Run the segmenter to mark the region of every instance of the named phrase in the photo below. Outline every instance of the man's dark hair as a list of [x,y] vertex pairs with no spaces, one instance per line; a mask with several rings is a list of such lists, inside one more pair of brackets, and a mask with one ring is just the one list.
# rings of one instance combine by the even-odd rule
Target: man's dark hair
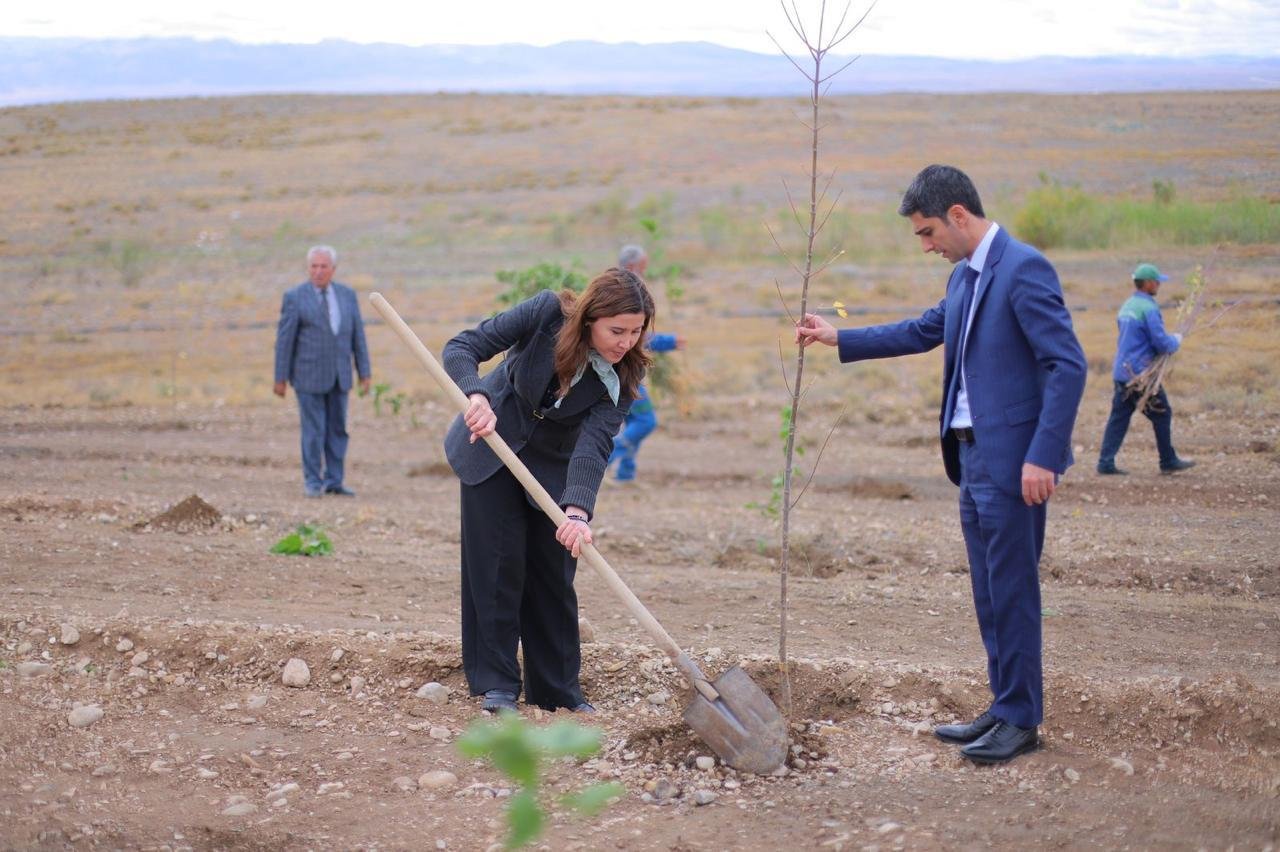
[[959,204],[978,217],[985,218],[982,204],[974,184],[966,174],[955,167],[934,164],[926,167],[916,176],[904,195],[897,213],[906,218],[917,212],[925,218],[945,218],[946,213],[954,204]]

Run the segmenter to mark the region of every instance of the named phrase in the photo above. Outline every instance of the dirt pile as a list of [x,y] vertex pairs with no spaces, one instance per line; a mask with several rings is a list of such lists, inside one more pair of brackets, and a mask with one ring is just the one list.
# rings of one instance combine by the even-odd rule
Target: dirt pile
[[160,514],[146,521],[141,522],[134,527],[140,530],[150,529],[183,532],[209,528],[218,525],[223,519],[221,512],[194,494]]

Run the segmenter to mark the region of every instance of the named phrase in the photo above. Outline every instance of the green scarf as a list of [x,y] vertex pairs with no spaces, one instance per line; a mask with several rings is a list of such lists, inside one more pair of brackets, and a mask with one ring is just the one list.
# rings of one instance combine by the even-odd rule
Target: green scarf
[[[590,364],[605,387],[613,403],[617,406],[620,395],[620,380],[612,364],[595,350],[591,347],[588,351],[588,359],[577,370],[570,383],[571,388],[579,382],[585,373],[588,363]],[[558,408],[563,399],[557,399],[553,407]]]

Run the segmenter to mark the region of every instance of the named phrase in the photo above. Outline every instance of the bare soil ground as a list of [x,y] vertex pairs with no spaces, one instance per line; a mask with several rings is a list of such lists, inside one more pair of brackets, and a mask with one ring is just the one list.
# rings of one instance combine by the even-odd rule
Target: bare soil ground
[[[13,847],[372,848],[485,848],[500,837],[503,778],[491,768],[462,760],[448,741],[478,714],[459,671],[456,481],[422,459],[424,431],[357,409],[350,481],[360,497],[304,501],[295,482],[292,412],[281,407],[181,416],[162,410],[47,410],[0,425],[7,474],[0,503],[4,609],[0,706],[5,841]],[[984,707],[984,681],[951,491],[935,472],[934,450],[899,430],[855,429],[797,512],[801,553],[814,574],[792,581],[795,754],[786,777],[756,778],[692,766],[705,749],[680,722],[681,681],[589,571],[577,583],[595,640],[585,646],[584,684],[607,736],[604,756],[579,769],[557,768],[557,781],[620,777],[628,795],[593,824],[561,819],[546,837],[549,848],[1010,847],[1044,846],[1266,848],[1280,831],[1280,653],[1275,554],[1280,477],[1275,451],[1207,452],[1234,441],[1220,429],[1191,427],[1182,436],[1185,454],[1205,460],[1190,476],[1102,479],[1077,468],[1055,501],[1044,573],[1047,709],[1044,749],[1003,769],[974,769],[928,734],[933,723],[965,717]],[[646,445],[639,485],[608,488],[601,501],[602,549],[671,632],[717,672],[739,660],[771,692],[776,684],[777,577],[770,564],[776,536],[747,503],[759,498],[770,467],[746,426],[700,438],[695,424],[674,422]],[[331,558],[270,556],[273,540],[304,520],[324,524],[337,545]],[[281,685],[282,664],[294,656],[310,664],[312,683],[302,690]],[[66,722],[76,702],[101,706],[105,718],[82,730]],[[459,779],[445,790],[412,789],[421,774],[443,768]],[[665,778],[680,789],[674,798],[644,802],[645,784]],[[444,707],[414,695],[433,679],[453,690]],[[1238,438],[1277,429],[1273,418],[1240,427]],[[43,661],[48,673],[22,675],[19,665]],[[78,628],[79,642],[61,644],[64,623]],[[693,804],[698,789],[718,794],[709,806]],[[236,803],[256,806],[247,816],[224,813]],[[194,491],[204,504],[172,510]],[[292,782],[281,804],[267,797]]]
[[[457,487],[439,448],[449,414],[426,377],[384,327],[368,325],[376,380],[403,394],[401,411],[353,398],[348,482],[358,498],[302,499],[293,402],[271,398],[271,339],[281,291],[302,278],[305,246],[330,241],[343,252],[338,278],[387,295],[432,347],[496,307],[494,271],[554,259],[595,271],[654,216],[669,260],[683,264],[684,300],[661,299],[661,327],[685,333],[677,396],[660,399],[661,427],[644,447],[636,486],[604,486],[596,526],[603,552],[671,633],[714,673],[740,661],[769,692],[778,694],[778,527],[758,510],[780,465],[778,341],[788,338],[773,279],[791,280],[760,223],[777,221],[808,151],[791,102],[769,100],[443,97],[217,99],[1,110],[0,389],[0,849],[485,849],[501,838],[508,785],[493,768],[461,759],[452,743],[479,712],[459,672]],[[933,724],[968,717],[986,706],[985,681],[952,487],[944,479],[935,443],[938,354],[845,368],[814,352],[801,430],[809,465],[838,413],[845,412],[795,517],[790,623],[794,748],[786,774],[762,779],[696,765],[708,752],[680,722],[683,683],[587,568],[577,586],[594,638],[584,645],[584,684],[606,741],[600,758],[553,768],[558,786],[616,777],[627,794],[591,823],[556,815],[544,849],[1004,848],[1275,849],[1280,830],[1280,247],[1267,243],[1208,247],[1163,244],[1052,252],[1092,369],[1075,436],[1077,461],[1052,504],[1042,574],[1047,702],[1043,749],[1002,768],[973,768],[929,734]],[[1280,197],[1279,95],[1264,93],[1051,98],[854,97],[833,102],[827,152],[854,218],[832,219],[848,253],[817,284],[813,305],[842,299],[863,323],[900,318],[937,301],[944,264],[923,257],[892,211],[902,186],[927,161],[966,165],[1003,224],[1041,171],[1095,193],[1148,198],[1153,179],[1176,182],[1179,198]],[[1091,471],[1107,410],[1114,312],[1136,260],[1153,259],[1175,275],[1162,297],[1205,264],[1217,298],[1244,300],[1219,326],[1190,338],[1170,379],[1178,451],[1200,463],[1185,475],[1160,477],[1148,425],[1136,421],[1120,460],[1130,477],[1100,478]],[[303,521],[323,525],[336,549],[328,558],[271,556],[270,545]],[[309,664],[309,685],[285,687],[281,671],[295,657]],[[443,706],[415,694],[429,680],[452,690]]]

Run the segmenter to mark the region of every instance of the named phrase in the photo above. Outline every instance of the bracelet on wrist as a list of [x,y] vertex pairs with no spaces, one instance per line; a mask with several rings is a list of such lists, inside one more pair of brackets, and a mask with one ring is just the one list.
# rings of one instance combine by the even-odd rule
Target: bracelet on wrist
[[584,516],[566,515],[567,519],[572,521],[576,521],[584,523],[589,523],[588,519]]

